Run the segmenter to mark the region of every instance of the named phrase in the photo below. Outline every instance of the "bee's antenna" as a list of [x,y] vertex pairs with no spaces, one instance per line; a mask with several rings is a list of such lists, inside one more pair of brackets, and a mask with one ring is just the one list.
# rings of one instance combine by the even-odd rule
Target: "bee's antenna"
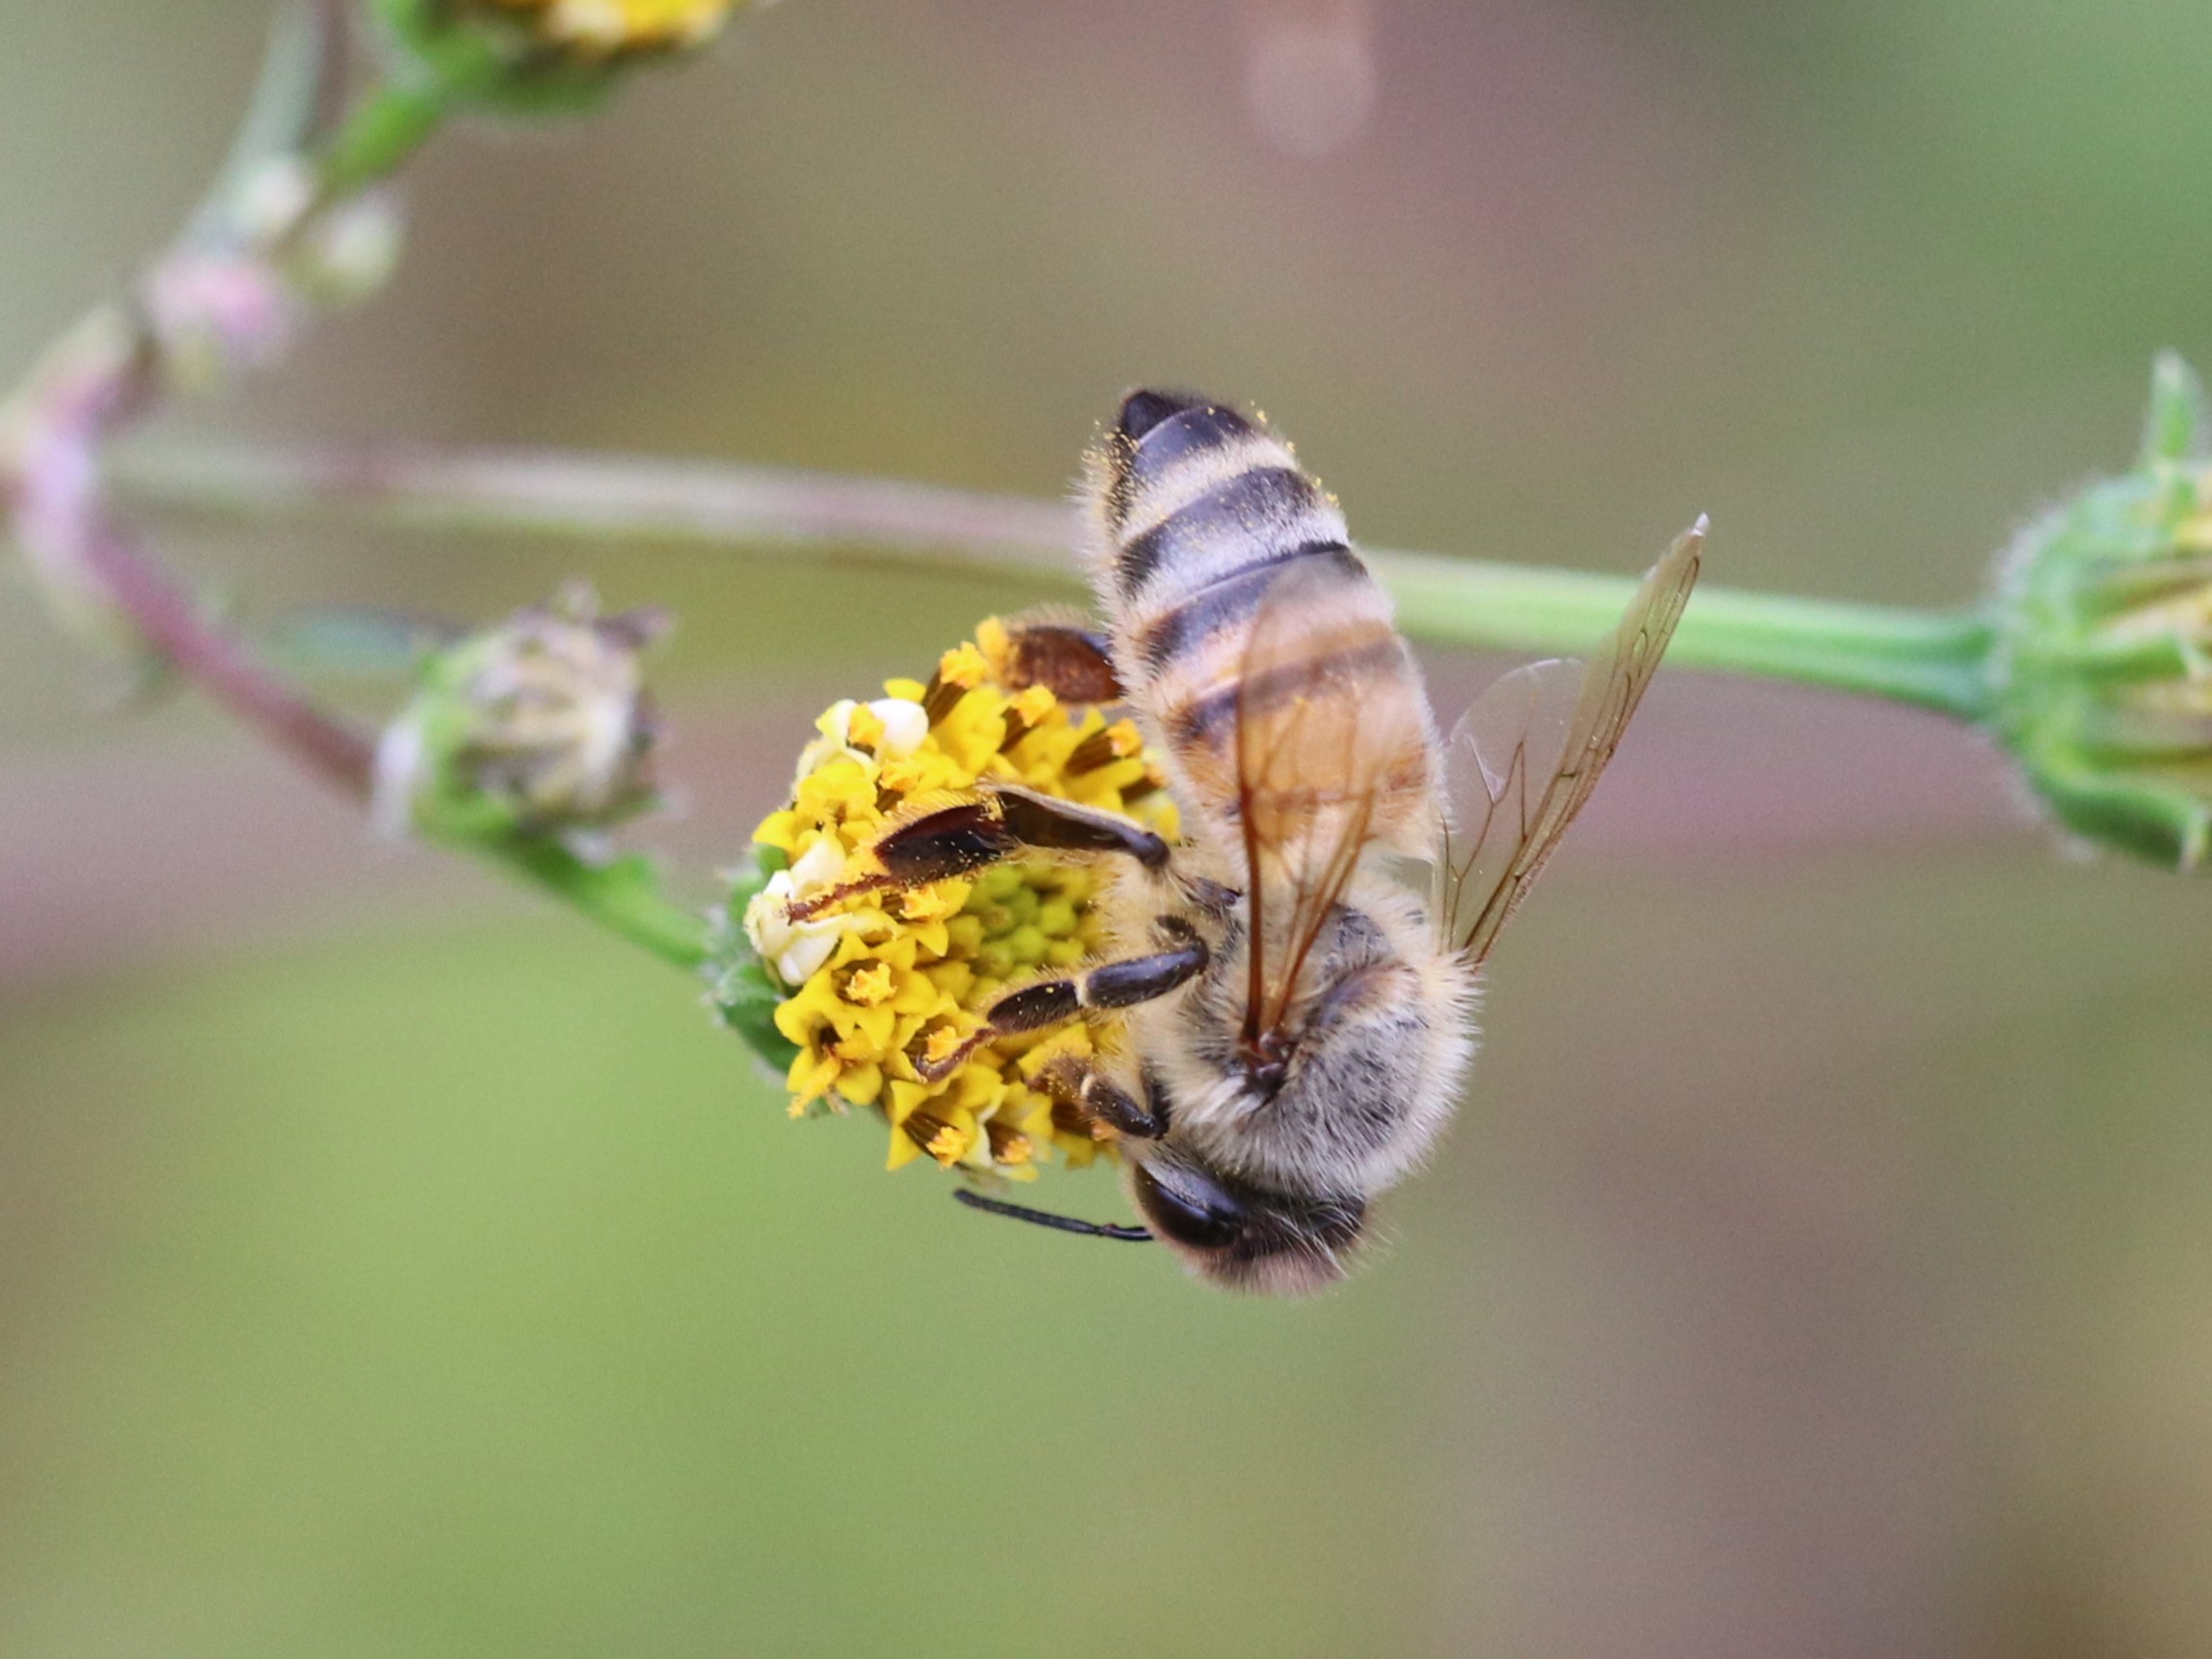
[[1154,1236],[1146,1227],[1121,1224],[1093,1222],[1009,1203],[965,1189],[956,1189],[951,1195],[959,1202],[972,1209],[1078,1235],[1131,1242],[1150,1242]]

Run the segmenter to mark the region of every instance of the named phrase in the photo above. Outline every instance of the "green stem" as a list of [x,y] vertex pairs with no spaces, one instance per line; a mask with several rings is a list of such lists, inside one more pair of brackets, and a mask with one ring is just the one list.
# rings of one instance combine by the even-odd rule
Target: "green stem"
[[[596,539],[620,537],[747,552],[812,546],[826,559],[992,571],[1077,585],[1085,533],[1078,514],[1063,505],[883,479],[633,456],[511,450],[209,448],[120,458],[117,476],[141,500],[233,515],[337,510],[454,534],[505,530]],[[1747,591],[1701,583],[1670,649],[1670,664],[1884,696],[1973,721],[1988,713],[1992,626],[1981,614],[1883,608]],[[1617,625],[1637,579],[1371,548],[1366,557],[1397,600],[1400,626],[1411,636],[1439,643],[1514,651],[1586,651]]]
[[[1994,633],[1979,613],[1886,608],[1762,593],[1701,583],[1689,603],[1668,653],[1667,664],[1823,687],[1901,701],[1972,721],[1987,714],[1992,694],[1985,666]],[[1637,586],[1633,578],[1375,551],[1369,562],[1396,600],[1400,627],[1410,636],[1443,643],[1500,649],[1573,652],[1586,649],[1618,623]]]
[[635,856],[605,863],[588,862],[555,840],[516,837],[473,848],[556,894],[592,921],[682,969],[697,970],[707,959],[707,923],[704,917],[666,898],[648,861]]

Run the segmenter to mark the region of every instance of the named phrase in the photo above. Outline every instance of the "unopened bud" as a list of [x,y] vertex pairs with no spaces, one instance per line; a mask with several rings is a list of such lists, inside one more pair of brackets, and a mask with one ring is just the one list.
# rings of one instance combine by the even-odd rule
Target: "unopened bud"
[[655,801],[649,767],[657,728],[640,666],[642,649],[665,629],[659,612],[635,612],[601,617],[589,589],[572,588],[551,607],[527,610],[426,660],[415,698],[386,732],[379,746],[375,804],[379,823],[395,834],[413,827],[467,841],[598,830],[636,815]]
[[1994,679],[1998,689],[1994,727],[2016,756],[2031,788],[2067,828],[2089,840],[2186,870],[2204,867],[2212,848],[2212,421],[2199,378],[2177,357],[2166,355],[2155,365],[2149,416],[2137,465],[2129,473],[2093,484],[2026,530],[2000,567]]

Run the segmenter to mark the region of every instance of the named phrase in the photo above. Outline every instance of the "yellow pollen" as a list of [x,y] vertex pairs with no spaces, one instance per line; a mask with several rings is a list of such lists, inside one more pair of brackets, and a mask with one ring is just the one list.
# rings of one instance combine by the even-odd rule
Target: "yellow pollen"
[[947,1025],[932,1031],[924,1041],[923,1053],[925,1061],[932,1065],[938,1065],[949,1058],[961,1045],[965,1039],[955,1027]]
[[1043,686],[1029,686],[1010,698],[1010,710],[1026,727],[1033,728],[1040,726],[1050,716],[1057,705],[1057,700],[1051,691]]

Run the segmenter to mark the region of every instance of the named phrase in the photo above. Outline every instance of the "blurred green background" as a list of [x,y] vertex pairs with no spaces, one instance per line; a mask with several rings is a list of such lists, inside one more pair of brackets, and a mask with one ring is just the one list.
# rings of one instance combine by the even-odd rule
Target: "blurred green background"
[[[2212,897],[2157,872],[2065,861],[2024,818],[1991,755],[1930,717],[1672,675],[1571,849],[1496,963],[1476,1085],[1439,1166],[1390,1204],[1391,1247],[1341,1295],[1300,1307],[1231,1301],[1183,1283],[1163,1256],[1002,1228],[955,1210],[930,1168],[885,1176],[873,1127],[798,1124],[684,982],[476,870],[393,850],[186,700],[121,716],[17,583],[0,587],[0,1653],[143,1656],[615,1654],[2182,1655],[2212,1650]],[[740,457],[1053,495],[1122,387],[1163,378],[1262,403],[1376,542],[1627,570],[1709,510],[1713,580],[1877,601],[1963,599],[2019,520],[2129,452],[2153,348],[2210,358],[2212,12],[2178,0],[1873,0],[1822,9],[1729,0],[786,0],[700,66],[642,82],[588,128],[451,134],[412,181],[415,235],[397,285],[231,404],[172,416],[168,436],[414,437]],[[168,526],[179,558],[258,620],[304,604],[394,603],[490,616],[588,570],[613,601],[667,600],[685,619],[665,664],[686,814],[645,834],[705,883],[776,797],[815,708],[929,658],[1014,589],[656,549],[208,520]],[[17,364],[170,231],[218,161],[261,48],[261,0],[0,2],[0,360]],[[1065,1177],[1038,1193],[1110,1215],[1111,1183]],[[1440,697],[1462,697],[1491,666],[1436,660]]]

